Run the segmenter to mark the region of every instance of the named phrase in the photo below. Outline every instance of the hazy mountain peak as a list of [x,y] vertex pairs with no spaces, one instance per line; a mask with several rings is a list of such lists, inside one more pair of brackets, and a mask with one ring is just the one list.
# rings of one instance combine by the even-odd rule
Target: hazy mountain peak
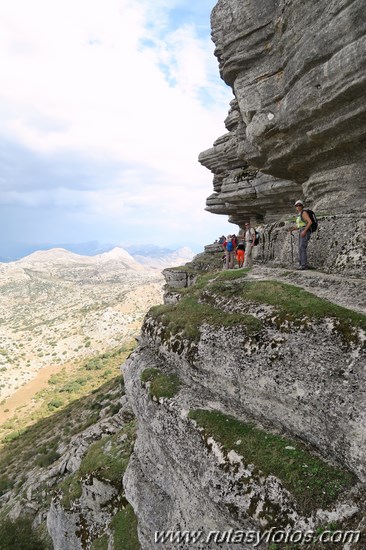
[[98,255],[98,258],[103,261],[116,260],[128,260],[134,262],[134,260],[130,253],[128,252],[124,249],[120,247],[116,247],[111,250]]
[[36,251],[25,257],[13,263],[21,264],[24,263],[52,262],[76,260],[80,258],[80,256],[74,253],[62,248],[54,248],[47,250],[42,250]]
[[181,266],[194,258],[195,254],[187,247],[182,247],[176,250],[172,251],[171,250],[167,251],[158,247],[147,247],[146,253],[142,248],[140,253],[134,253],[134,259],[143,265],[148,266],[154,269],[163,269],[171,267]]
[[109,269],[117,270],[124,269],[130,269],[139,271],[149,269],[160,270],[170,267],[182,265],[193,259],[195,255],[189,247],[185,246],[174,250],[154,245],[131,245],[126,247],[119,245],[95,255],[85,255],[72,252],[60,246],[56,246],[45,250],[38,250],[20,259],[5,264],[1,264],[1,271],[7,271],[13,267],[34,269],[42,271],[63,268],[67,269],[82,265],[86,268],[104,269],[106,263]]

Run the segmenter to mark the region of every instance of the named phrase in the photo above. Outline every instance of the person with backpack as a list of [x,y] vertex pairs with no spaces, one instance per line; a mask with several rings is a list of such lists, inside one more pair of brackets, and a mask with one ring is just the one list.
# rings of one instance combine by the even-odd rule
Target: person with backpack
[[235,244],[233,240],[231,235],[228,235],[226,239],[223,244],[223,247],[225,251],[226,261],[225,265],[225,269],[233,269],[234,265],[235,253]]
[[298,246],[299,256],[299,265],[297,269],[302,270],[308,270],[307,259],[307,248],[312,232],[316,230],[317,226],[317,222],[315,214],[310,209],[304,208],[304,204],[301,200],[297,200],[294,205],[297,212],[296,225],[289,229],[289,233],[298,230],[299,232],[299,242]]
[[244,268],[251,267],[253,264],[252,253],[256,238],[256,233],[255,229],[251,226],[250,222],[245,222],[245,235],[244,239],[245,241],[245,251]]

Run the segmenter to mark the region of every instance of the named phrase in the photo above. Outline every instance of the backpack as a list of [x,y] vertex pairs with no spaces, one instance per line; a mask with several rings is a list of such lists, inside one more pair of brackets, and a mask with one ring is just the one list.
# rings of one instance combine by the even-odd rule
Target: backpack
[[260,235],[258,231],[256,229],[255,232],[254,246],[257,246],[259,244],[260,240]]
[[315,214],[312,210],[308,208],[304,208],[303,211],[306,211],[308,214],[312,223],[310,228],[312,232],[315,232],[318,228],[318,222],[317,218]]
[[234,247],[232,240],[231,240],[226,243],[226,250],[230,252],[233,251]]

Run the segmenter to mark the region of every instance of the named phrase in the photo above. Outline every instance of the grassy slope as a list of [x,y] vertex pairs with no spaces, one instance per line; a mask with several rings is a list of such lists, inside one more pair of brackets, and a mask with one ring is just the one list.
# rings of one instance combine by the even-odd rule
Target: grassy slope
[[68,369],[64,369],[58,374],[50,376],[48,387],[38,392],[35,398],[38,406],[29,414],[27,407],[19,409],[15,415],[0,426],[0,445],[16,439],[31,425],[45,418],[49,418],[57,411],[61,411],[71,403],[88,395],[109,380],[113,379],[120,374],[120,366],[136,345],[132,341],[120,348],[108,351],[96,357],[76,363]]
[[[14,419],[17,428],[3,437],[0,461],[0,496],[12,488],[15,494],[22,496],[28,473],[36,477],[55,463],[59,456],[57,448],[61,442],[66,445],[70,442],[71,438],[97,422],[103,407],[103,419],[116,414],[120,407],[119,400],[124,393],[123,380],[120,374],[120,365],[132,349],[132,345],[90,360],[51,380],[48,388],[38,398],[43,402],[37,412],[38,420],[22,418]],[[91,444],[81,463],[79,470],[74,474],[60,478],[55,488],[61,491],[63,504],[67,509],[81,495],[81,480],[87,476],[96,476],[115,485],[123,497],[122,476],[127,466],[134,442],[136,429],[135,421],[131,420],[115,434],[106,437]],[[7,508],[6,504],[0,512],[0,531],[3,535],[3,541],[0,545],[1,550],[13,550],[14,546],[23,544],[21,536],[36,541],[40,549],[52,547],[42,525],[40,530],[42,535],[32,532],[31,525],[18,520],[14,524],[7,519]],[[118,549],[118,541],[126,537],[131,539],[130,549],[139,549],[136,528],[137,522],[132,509],[122,498],[121,503],[122,507],[113,521],[111,530],[115,537],[114,547]],[[53,491],[42,485],[31,496],[40,508],[46,511],[50,503]],[[107,538],[102,536],[95,540],[95,548],[106,548]]]

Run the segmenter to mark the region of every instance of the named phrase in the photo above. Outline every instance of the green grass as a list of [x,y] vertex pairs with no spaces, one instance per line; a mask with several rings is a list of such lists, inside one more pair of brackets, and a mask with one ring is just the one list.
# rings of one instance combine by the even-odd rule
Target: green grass
[[160,373],[160,372],[158,369],[154,368],[146,368],[141,374],[140,378],[142,382],[147,383],[145,382],[150,382],[156,378]]
[[113,435],[104,437],[90,446],[80,465],[79,474],[82,477],[92,474],[95,476],[108,481],[120,489],[122,485],[122,477],[126,469],[133,447],[136,435],[136,422],[133,420],[124,425],[120,431]]
[[199,298],[203,290],[215,288],[225,288],[232,285],[229,284],[234,282],[233,288],[237,288],[234,283],[240,284],[245,280],[247,276],[250,271],[249,269],[239,269],[237,270],[222,270],[218,272],[214,273],[210,273],[201,275],[197,280],[194,286],[190,287],[189,289],[185,289],[185,291]]
[[99,417],[100,403],[106,401],[109,397],[111,401],[110,410],[112,415],[115,409],[112,400],[124,393],[122,376],[118,376],[94,390],[91,395],[72,402],[62,410],[58,410],[47,417],[26,428],[21,432],[16,432],[17,437],[9,438],[9,442],[3,442],[0,455],[0,475],[3,490],[12,485],[19,492],[24,481],[23,477],[25,465],[28,472],[36,466],[43,467],[48,465],[58,458],[56,450],[59,441],[63,441],[66,445],[75,433],[79,433],[88,426],[96,422]]
[[214,283],[218,284],[233,281],[241,282],[243,280],[247,277],[249,270],[247,269],[239,269],[237,270],[222,270],[218,272],[213,273],[209,273],[200,275],[196,282],[194,286],[189,287],[188,291],[192,294],[197,295],[197,291],[205,289],[207,285]]
[[230,300],[240,299],[247,304],[263,304],[273,307],[278,325],[288,322],[305,327],[308,322],[330,318],[334,323],[334,332],[338,334],[346,345],[361,343],[357,328],[366,331],[366,316],[330,302],[298,287],[290,284],[276,281],[250,281],[246,279],[248,270],[229,270],[215,273],[200,274],[194,286],[178,291],[182,294],[181,301],[175,305],[156,306],[150,310],[150,314],[161,321],[166,328],[166,337],[180,332],[185,336],[195,341],[199,341],[200,331],[200,326],[205,322],[215,327],[242,324],[247,328],[249,335],[258,332],[261,327],[260,321],[250,315],[222,312],[210,304],[210,296],[226,297]]
[[76,472],[65,479],[61,482],[57,486],[60,490],[62,494],[61,503],[64,509],[71,509],[72,503],[73,503],[82,496],[82,489],[79,478],[78,473]]
[[237,326],[241,325],[245,328],[248,334],[254,334],[261,329],[261,322],[252,315],[237,313],[228,313],[209,304],[199,302],[195,296],[188,295],[183,297],[178,304],[156,306],[150,310],[150,315],[164,325],[165,329],[164,339],[168,339],[171,336],[180,333],[186,338],[193,341],[198,342],[200,338],[201,326],[206,323],[215,328]]
[[105,534],[98,538],[93,541],[91,545],[90,550],[108,550],[108,543],[109,539],[107,535]]
[[212,291],[221,293],[230,298],[237,296],[248,302],[272,306],[277,313],[279,322],[287,321],[301,323],[303,319],[318,320],[331,317],[334,321],[334,330],[339,333],[345,343],[357,343],[360,339],[354,327],[366,330],[366,316],[317,297],[309,292],[290,284],[274,281],[243,281],[240,287],[222,286],[212,285]]
[[6,475],[0,477],[0,496],[1,496],[11,489],[14,485],[14,480],[12,480]]
[[122,478],[127,466],[134,445],[136,434],[136,422],[133,420],[124,425],[120,431],[113,435],[104,437],[92,444],[83,458],[78,471],[61,482],[58,486],[62,493],[62,503],[65,508],[70,508],[73,502],[79,498],[82,494],[81,487],[82,480],[90,476],[106,481],[115,486],[118,492],[122,492]]
[[224,451],[228,452],[232,449],[244,457],[245,464],[253,464],[267,476],[272,475],[280,479],[286,489],[294,496],[302,510],[306,513],[310,513],[315,509],[331,505],[342,491],[356,483],[356,478],[350,472],[333,467],[314,455],[303,445],[297,441],[271,434],[257,428],[250,424],[241,422],[233,417],[225,415],[217,411],[199,410],[194,410],[189,412],[189,417],[196,421],[203,429],[206,437],[211,436],[222,445]]
[[0,522],[0,550],[49,550],[50,546],[44,541],[32,527],[32,520],[25,518],[19,518],[13,521],[6,519]]
[[180,383],[179,379],[177,375],[173,374],[166,375],[162,373],[157,369],[153,368],[147,368],[142,372],[141,377],[141,381],[145,383],[150,381],[149,393],[151,397],[164,398],[172,398],[178,392],[180,387]]
[[59,442],[57,437],[50,440],[45,443],[45,444],[38,448],[38,455],[35,461],[35,465],[42,467],[47,467],[60,458],[59,454],[56,450]]
[[215,328],[238,326],[242,326],[248,336],[258,333],[261,329],[261,321],[251,315],[243,313],[234,313],[226,312],[208,302],[207,296],[203,297],[204,291],[209,288],[214,292],[223,294],[227,288],[231,288],[231,282],[238,291],[247,274],[248,270],[228,270],[215,273],[201,274],[193,286],[180,290],[181,300],[176,304],[161,305],[151,308],[149,314],[163,325],[165,330],[162,335],[165,340],[179,333],[184,337],[194,342],[199,342],[202,324],[206,323]]
[[128,506],[116,514],[112,519],[111,526],[113,533],[114,541],[113,550],[140,550],[140,546],[137,534],[137,519],[131,505],[126,505]]
[[[239,292],[241,297],[253,302],[260,304],[266,304],[274,307],[279,311],[296,317],[303,316],[309,316],[314,318],[335,317],[342,320],[351,318],[356,325],[366,329],[366,316],[352,311],[332,303],[324,299],[319,298],[309,292],[302,289],[296,286],[276,281],[243,281]],[[238,289],[228,289],[227,293],[233,295],[238,293]]]
[[[26,480],[25,467],[27,472],[32,471],[35,466],[41,468],[49,466],[58,456],[56,450],[61,440],[66,446],[74,433],[79,433],[92,416],[94,422],[98,420],[101,403],[114,414],[119,408],[115,400],[125,393],[121,386],[122,378],[117,377],[93,391],[92,395],[71,403],[68,407],[26,429],[20,437],[3,447],[0,460],[0,491],[6,492],[10,488],[21,494],[24,489],[23,485]],[[114,486],[124,502],[122,479],[132,451],[136,435],[136,421],[132,420],[124,425],[117,433],[105,436],[90,445],[82,460],[79,468],[75,473],[64,478],[50,490],[45,484],[41,484],[36,495],[34,491],[31,498],[46,509],[55,490],[60,493],[63,507],[69,510],[82,493],[82,481],[93,477],[109,483]],[[51,548],[45,538],[31,529],[31,523],[8,522],[3,515],[0,519],[0,550],[11,550],[18,548],[44,550]],[[136,520],[131,507],[127,506],[114,516],[112,530],[114,534],[114,548],[138,549]],[[102,535],[92,543],[93,550],[108,550],[108,535]],[[111,502],[111,507],[121,507],[120,500]],[[48,497],[43,496],[46,490]]]

